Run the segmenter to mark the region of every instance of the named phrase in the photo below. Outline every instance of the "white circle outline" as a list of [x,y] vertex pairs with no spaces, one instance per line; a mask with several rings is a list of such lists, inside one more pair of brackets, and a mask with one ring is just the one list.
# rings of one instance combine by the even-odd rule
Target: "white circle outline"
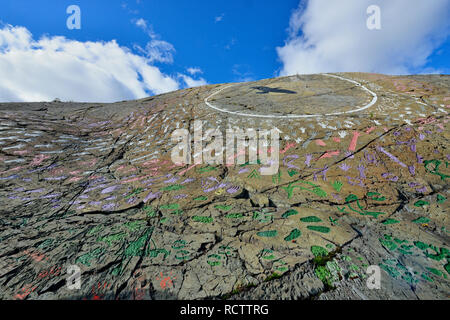
[[236,86],[236,84],[225,87],[215,92],[203,100],[208,107],[218,111],[241,116],[263,118],[279,118],[283,119],[302,118],[308,118],[330,116],[334,116],[338,115],[349,114],[361,111],[369,108],[377,102],[378,98],[376,94],[361,84],[353,80],[349,79],[339,76],[331,74],[320,74],[324,76],[332,77],[350,82],[361,88],[371,94],[373,97],[372,101],[368,104],[360,108],[353,110],[343,112],[339,112],[326,114],[304,115],[282,115],[284,116],[276,115],[260,115],[243,113],[234,111],[224,110],[217,107],[208,102],[209,99],[214,96],[226,89],[231,87]]

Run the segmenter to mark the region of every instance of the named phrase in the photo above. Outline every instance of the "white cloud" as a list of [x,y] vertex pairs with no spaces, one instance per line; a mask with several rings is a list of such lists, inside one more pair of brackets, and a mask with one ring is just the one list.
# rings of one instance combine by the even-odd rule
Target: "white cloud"
[[[326,72],[341,72],[348,71],[375,72],[391,74],[420,73],[424,71],[430,55],[437,49],[448,36],[450,32],[450,2],[446,0],[425,1],[421,0],[399,0],[391,1],[369,0],[306,0],[300,2],[298,9],[293,12],[290,20],[289,37],[283,47],[276,48],[278,55],[283,65],[280,75],[285,75],[298,73],[303,74]],[[381,30],[368,30],[366,23],[369,16],[366,11],[370,5],[378,5],[381,10]]]
[[186,69],[189,74],[193,75],[198,74],[196,73],[202,74],[203,72],[200,68],[196,67],[191,67]]
[[223,21],[223,19],[225,15],[226,14],[221,14],[220,16],[216,16],[215,19],[215,23],[217,23]]
[[134,54],[129,49],[119,46],[116,41],[102,42],[81,42],[60,37],[44,37],[38,40],[34,40],[31,33],[25,28],[6,25],[0,31],[0,101],[48,101],[58,98],[64,101],[110,102],[128,99],[136,99],[145,97],[151,94],[158,94],[179,89],[177,80],[161,72],[157,67],[150,65],[151,59]]
[[153,27],[144,19],[141,18],[134,21],[135,25],[145,31],[151,39],[146,45],[144,49],[137,45],[134,47],[149,58],[151,62],[173,63],[173,54],[175,50],[174,46],[170,43],[163,40],[159,40],[160,36],[154,32]]
[[188,88],[193,87],[203,86],[208,84],[206,80],[203,78],[196,80],[189,76],[183,74],[179,74],[179,77],[182,78]]

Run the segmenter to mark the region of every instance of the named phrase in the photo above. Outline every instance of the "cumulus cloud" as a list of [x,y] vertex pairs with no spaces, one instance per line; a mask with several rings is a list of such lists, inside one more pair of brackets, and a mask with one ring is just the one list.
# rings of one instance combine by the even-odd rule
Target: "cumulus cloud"
[[6,25],[0,31],[0,95],[0,101],[50,101],[56,98],[66,101],[111,102],[128,99],[136,99],[179,89],[177,80],[163,73],[156,67],[150,64],[150,59],[134,54],[128,49],[118,45],[116,41],[102,42],[80,42],[57,36],[51,37],[44,37],[38,40],[33,39],[32,35],[25,27]]
[[[284,46],[277,48],[277,53],[283,65],[280,75],[351,71],[374,72],[393,74],[402,74],[427,72],[440,70],[431,70],[426,67],[430,56],[450,34],[450,2],[446,0],[425,1],[421,0],[401,0],[391,1],[369,0],[303,0],[290,17],[289,36]],[[369,16],[366,9],[371,5],[378,5],[381,10],[381,30],[369,30],[366,23]]]
[[192,77],[182,74],[179,74],[179,77],[183,80],[187,87],[196,87],[206,85],[208,84],[206,80],[203,78],[197,79],[197,80],[192,78]]

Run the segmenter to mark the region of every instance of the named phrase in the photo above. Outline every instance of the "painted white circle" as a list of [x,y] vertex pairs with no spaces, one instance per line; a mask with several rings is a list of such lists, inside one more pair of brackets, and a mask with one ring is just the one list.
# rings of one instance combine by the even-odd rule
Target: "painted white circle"
[[375,93],[356,81],[339,76],[331,74],[321,74],[321,75],[335,78],[350,82],[354,84],[369,93],[373,98],[370,103],[362,107],[352,110],[343,112],[339,112],[326,114],[302,115],[273,115],[275,114],[261,115],[225,110],[211,104],[208,100],[219,93],[228,88],[235,86],[236,85],[231,85],[223,88],[215,92],[206,98],[204,100],[205,104],[209,107],[217,111],[245,117],[268,118],[290,119],[301,118],[309,118],[341,115],[355,113],[369,108],[377,102],[378,98]]

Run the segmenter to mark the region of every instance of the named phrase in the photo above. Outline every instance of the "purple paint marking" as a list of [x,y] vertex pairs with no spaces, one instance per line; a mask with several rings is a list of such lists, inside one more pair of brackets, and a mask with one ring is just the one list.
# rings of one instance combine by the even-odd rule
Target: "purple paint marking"
[[310,154],[307,154],[306,157],[306,159],[304,163],[308,166],[306,167],[310,167],[310,163],[313,158],[314,157]]
[[162,192],[158,192],[156,193],[151,192],[144,198],[143,202],[145,203],[149,201],[151,199],[153,199],[161,197]]
[[379,151],[383,152],[385,154],[393,161],[406,168],[407,166],[403,163],[396,157],[385,150],[384,149],[383,147],[379,146],[376,149]]
[[112,192],[118,188],[120,186],[113,186],[109,187],[101,191],[102,194],[107,194]]
[[343,171],[347,172],[351,167],[352,166],[350,166],[345,163],[342,164],[338,167]]
[[362,165],[359,165],[357,168],[359,172],[360,176],[361,179],[365,179],[366,177],[365,172],[366,168]]

